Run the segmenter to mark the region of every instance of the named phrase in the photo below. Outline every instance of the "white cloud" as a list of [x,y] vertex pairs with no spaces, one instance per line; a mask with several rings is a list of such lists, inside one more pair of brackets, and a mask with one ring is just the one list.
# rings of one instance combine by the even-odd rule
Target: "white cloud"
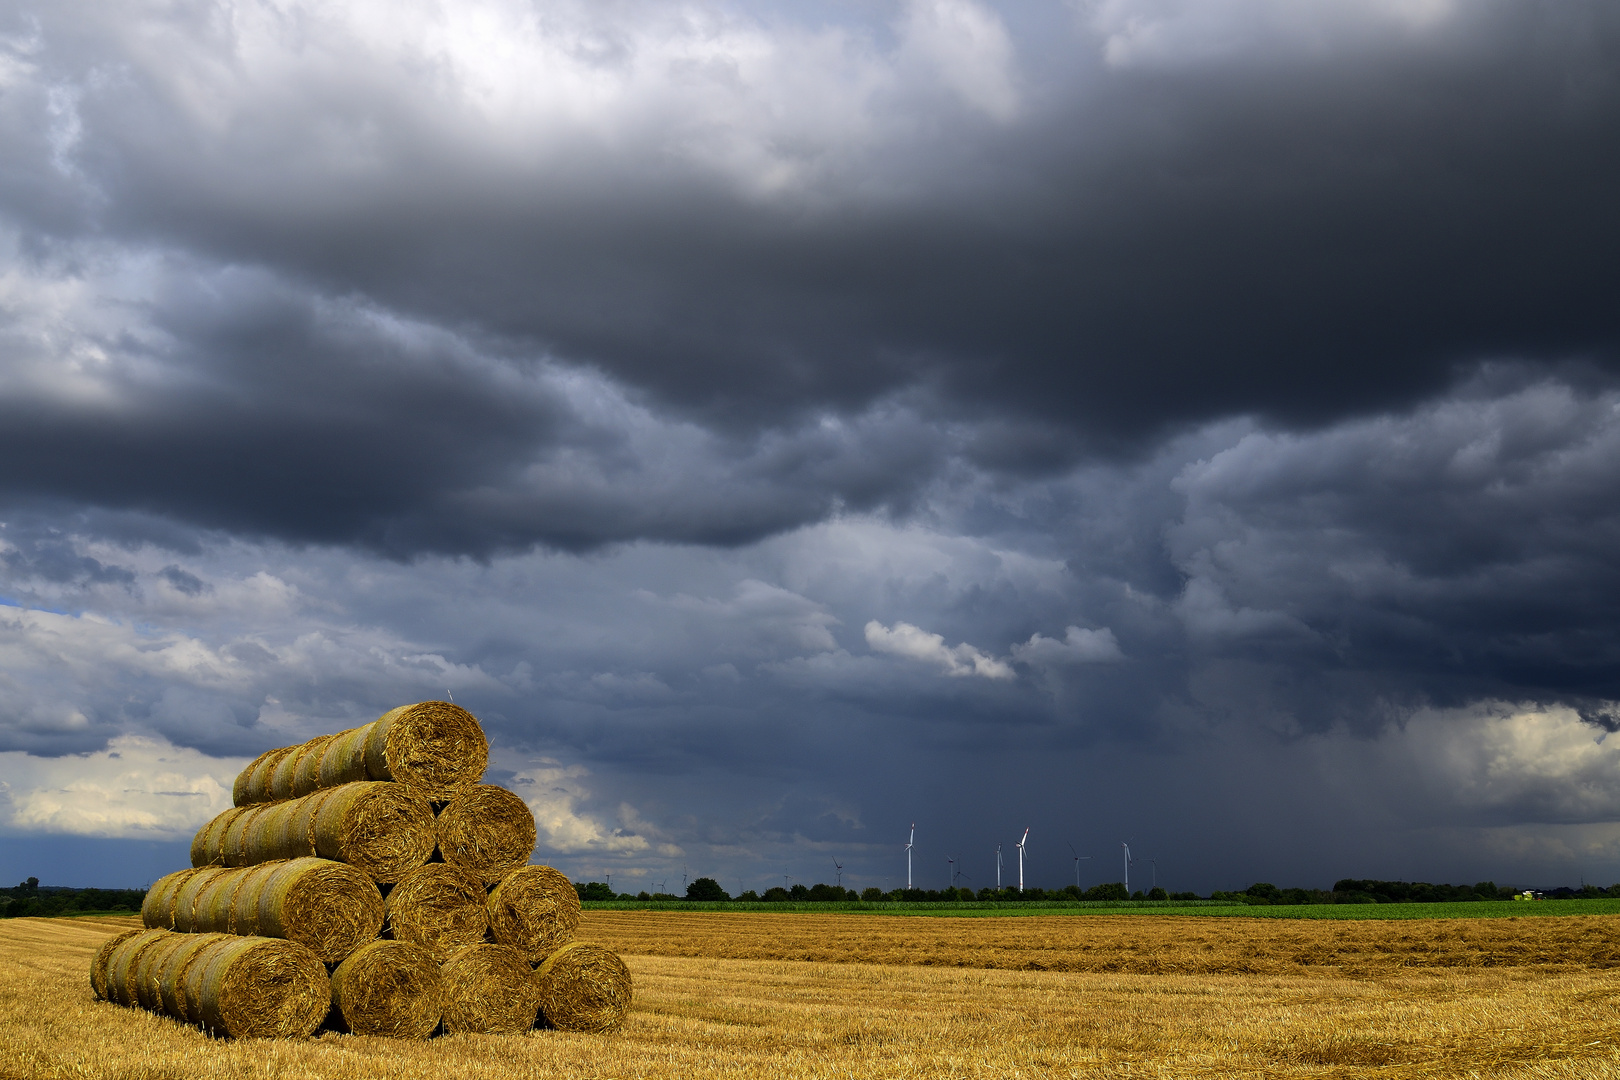
[[1266,54],[1324,54],[1392,34],[1411,35],[1440,26],[1458,12],[1457,0],[1293,0],[1102,0],[1082,7],[1095,31],[1102,36],[1104,57],[1113,67],[1160,66],[1221,61]]
[[662,840],[653,827],[627,802],[619,806],[620,825],[611,826],[579,808],[592,797],[583,781],[590,773],[582,765],[565,766],[552,759],[542,759],[530,767],[514,773],[512,786],[534,813],[539,839],[536,852],[543,857],[550,854],[581,855],[596,854],[624,856],[644,853],[672,857],[684,854],[679,846]]
[[874,619],[865,625],[866,641],[872,650],[937,665],[949,676],[976,676],[994,679],[1013,679],[1016,674],[1007,662],[990,656],[971,645],[964,643],[947,648],[941,635],[927,632],[909,623],[898,622],[890,629]]
[[902,52],[932,67],[938,78],[966,103],[998,121],[1014,120],[1019,110],[1019,96],[1013,76],[1014,48],[1005,27],[993,11],[971,0],[909,0],[899,27],[904,41]]
[[1070,625],[1063,640],[1048,638],[1038,633],[1033,634],[1027,643],[1013,645],[1011,652],[1015,660],[1037,667],[1053,667],[1091,663],[1105,663],[1123,660],[1123,656],[1111,628],[1085,629]]
[[113,738],[104,751],[46,759],[19,752],[0,753],[0,819],[7,831],[57,833],[120,838],[168,838],[188,835],[231,805],[231,784],[248,759],[215,758],[153,738],[128,735]]

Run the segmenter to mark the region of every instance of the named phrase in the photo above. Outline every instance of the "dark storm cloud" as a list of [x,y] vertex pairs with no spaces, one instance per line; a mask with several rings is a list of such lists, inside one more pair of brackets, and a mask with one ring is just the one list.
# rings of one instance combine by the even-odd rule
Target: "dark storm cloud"
[[[588,364],[666,407],[749,434],[821,409],[854,412],[909,387],[933,414],[1005,423],[1005,414],[1043,419],[1048,433],[976,439],[967,451],[992,468],[1040,468],[1218,415],[1251,412],[1307,424],[1426,398],[1481,358],[1614,363],[1620,171],[1620,21],[1611,4],[1473,4],[1418,30],[1367,35],[1327,50],[1288,43],[1228,57],[1102,56],[1108,28],[1056,20],[1011,41],[1003,88],[991,72],[957,96],[908,72],[906,45],[884,53],[884,34],[849,33],[825,56],[776,44],[778,71],[746,71],[722,39],[710,68],[680,65],[631,31],[630,7],[588,16],[560,6],[518,45],[604,79],[597,131],[557,112],[575,84],[534,76],[533,103],[516,88],[413,41],[364,41],[364,22],[316,21],[321,39],[290,41],[288,27],[242,14],[189,24],[185,16],[52,8],[24,54],[37,73],[11,95],[9,127],[22,154],[3,187],[9,215],[27,237],[94,235],[272,269],[327,295],[358,296],[411,319],[486,336],[508,351]],[[520,433],[541,425],[488,377],[393,382],[390,373],[321,386],[333,350],[309,342],[302,312],[263,310],[260,330],[166,326],[231,393],[264,413],[192,409],[183,423],[102,431],[103,454],[175,461],[226,432],[287,425],[286,439],[243,437],[250,486],[263,485],[262,518],[320,517],[314,536],[373,536],[404,508],[483,477],[497,488],[534,448]],[[743,540],[820,515],[837,498],[872,506],[890,497],[885,482],[834,475],[803,505],[743,510],[705,530],[650,519],[598,526],[566,500],[580,535],[558,538],[503,500],[472,510],[504,544],[536,539],[581,544],[628,535]],[[866,75],[885,88],[824,106],[796,98],[782,121],[746,107],[751,91],[771,101],[789,75],[830,91]],[[670,120],[634,93],[636,78],[666,80],[671,102],[712,107],[713,117]],[[156,501],[225,494],[226,477],[182,473]],[[479,540],[402,525],[400,546],[479,547]],[[805,32],[779,21],[732,20],[713,36]],[[406,81],[390,59],[437,56],[433,75]],[[280,494],[277,471],[312,484],[301,511]],[[421,442],[376,453],[381,431],[408,427]],[[366,399],[363,418],[338,405],[344,395]]]

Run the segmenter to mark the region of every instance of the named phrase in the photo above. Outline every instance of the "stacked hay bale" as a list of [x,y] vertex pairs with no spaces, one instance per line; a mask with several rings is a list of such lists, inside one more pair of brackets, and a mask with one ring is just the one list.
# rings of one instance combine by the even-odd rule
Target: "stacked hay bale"
[[237,777],[232,807],[198,830],[191,849],[192,867],[167,875],[150,888],[141,913],[146,928],[111,938],[91,961],[91,982],[97,998],[158,1012],[234,1037],[298,1037],[326,1026],[366,1035],[421,1039],[437,1032],[507,1034],[542,1026],[574,1031],[611,1031],[621,1024],[630,1002],[630,974],[621,960],[605,948],[573,940],[581,916],[577,892],[565,876],[550,867],[528,865],[538,836],[532,814],[515,793],[482,781],[488,745],[477,719],[451,703],[425,702],[392,710],[370,725],[263,753]]

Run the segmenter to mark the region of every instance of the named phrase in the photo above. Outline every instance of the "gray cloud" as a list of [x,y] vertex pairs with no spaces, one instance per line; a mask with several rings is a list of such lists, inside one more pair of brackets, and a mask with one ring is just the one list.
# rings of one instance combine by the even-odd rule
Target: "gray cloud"
[[[79,3],[0,16],[0,752],[7,832],[84,831],[84,814],[28,780],[41,754],[126,821],[186,818],[166,794],[230,770],[211,764],[364,720],[403,699],[455,695],[487,722],[501,777],[530,794],[555,858],[571,873],[668,879],[676,860],[734,877],[817,876],[836,854],[872,883],[893,885],[892,828],[922,819],[929,860],[1034,824],[1044,885],[1068,878],[1059,832],[1102,857],[1125,837],[1200,889],[1266,877],[1620,875],[1607,727],[1617,706],[1615,282],[1619,25],[1609,4],[1110,1],[1077,7],[915,0],[886,7],[538,5],[356,3],[149,10]],[[186,780],[119,801],[114,740]]]

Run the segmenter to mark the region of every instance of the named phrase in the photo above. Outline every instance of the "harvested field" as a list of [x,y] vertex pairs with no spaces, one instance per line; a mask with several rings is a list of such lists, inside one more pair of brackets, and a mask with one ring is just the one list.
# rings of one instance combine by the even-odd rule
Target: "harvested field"
[[1209,918],[1193,916],[1020,916],[1016,920],[923,918],[855,915],[585,911],[576,935],[622,954],[966,967],[1018,970],[1161,974],[1297,974],[1329,968],[1354,977],[1389,973],[1402,968],[1478,968],[1531,965],[1545,972],[1620,968],[1620,916],[1418,920],[1384,922]]
[[[275,1076],[404,1080],[639,1077],[758,1078],[1086,1077],[1299,1078],[1381,1076],[1620,1079],[1620,978],[1604,964],[1409,967],[1391,961],[1374,977],[1321,966],[1280,974],[1155,974],[1051,971],[626,955],[636,983],[636,998],[621,1032],[607,1037],[540,1030],[523,1036],[454,1036],[414,1043],[335,1035],[281,1042],[215,1040],[166,1018],[92,1001],[85,973],[97,945],[135,920],[16,920],[0,923],[0,1077],[211,1078]],[[794,929],[795,916],[745,916],[771,920],[787,952],[835,928]],[[1298,924],[1222,921],[1220,926],[1249,927],[1256,948],[1301,930]],[[684,947],[669,915],[636,913],[666,951]],[[627,913],[587,913],[580,934],[620,947],[604,920]],[[1064,925],[1099,934],[1125,921],[1066,918]],[[945,921],[905,919],[895,929],[912,936]],[[974,955],[998,960],[1015,955],[969,940]],[[1492,923],[1528,934],[1549,920]],[[716,939],[730,917],[698,915]],[[1530,956],[1550,939],[1526,950],[1494,945],[1499,955]],[[1215,945],[1241,960],[1240,943],[1213,941]],[[882,947],[902,955],[914,946],[890,939]],[[989,919],[954,924],[965,935]],[[1063,951],[1055,937],[1044,946],[1052,956]],[[1027,933],[1030,918],[1004,928]],[[867,949],[884,939],[867,928]],[[1328,924],[1355,933],[1367,925]]]

